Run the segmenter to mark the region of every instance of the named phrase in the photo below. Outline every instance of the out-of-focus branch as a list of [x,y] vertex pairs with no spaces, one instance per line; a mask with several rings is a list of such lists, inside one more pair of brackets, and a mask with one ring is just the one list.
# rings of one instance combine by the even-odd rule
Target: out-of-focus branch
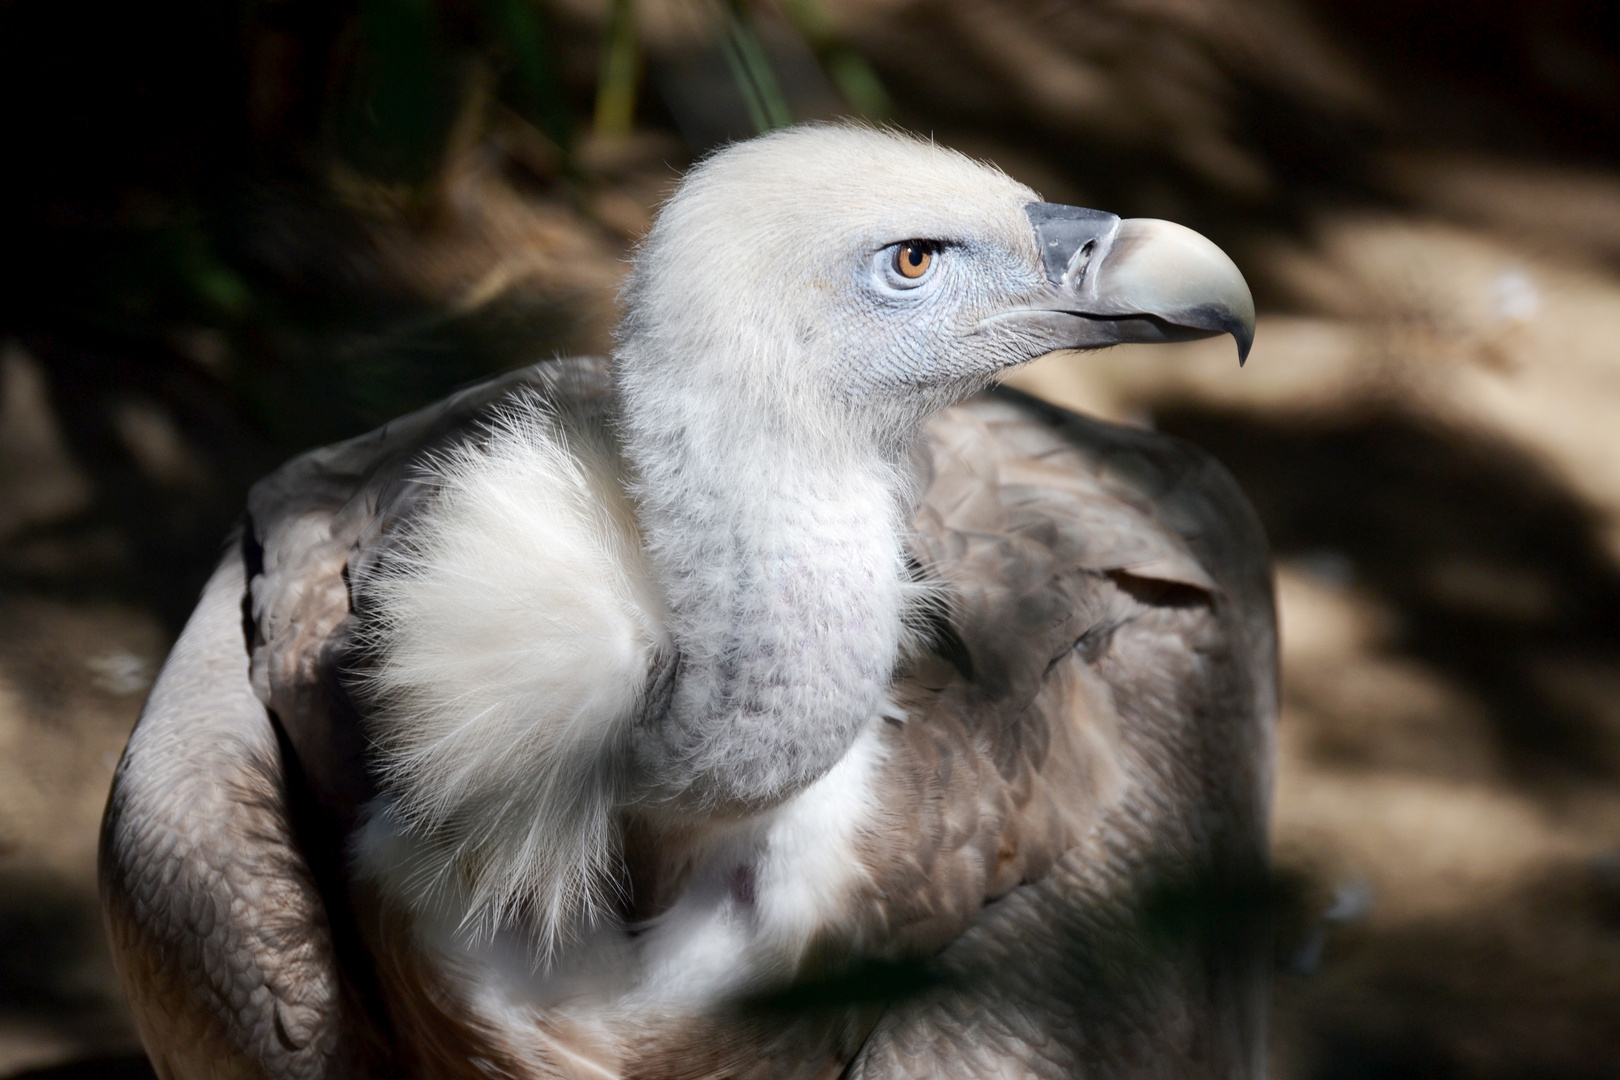
[[794,118],[766,52],[749,22],[740,0],[731,0],[724,15],[725,25],[721,40],[723,54],[757,131],[762,132],[792,124]]
[[893,101],[870,63],[844,41],[835,22],[821,0],[780,0],[781,8],[810,44],[830,80],[843,98],[855,109],[867,118],[878,119],[891,115],[894,109]]
[[613,0],[602,55],[593,126],[597,135],[612,136],[628,135],[633,130],[639,68],[639,55],[635,34],[633,0]]

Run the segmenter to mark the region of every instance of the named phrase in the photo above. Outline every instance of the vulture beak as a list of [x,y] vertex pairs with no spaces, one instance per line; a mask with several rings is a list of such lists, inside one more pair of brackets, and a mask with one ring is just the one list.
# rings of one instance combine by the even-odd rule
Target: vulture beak
[[1153,219],[1123,219],[1105,212],[1048,203],[1031,203],[1025,207],[1041,251],[1048,287],[1027,306],[995,316],[996,322],[1010,317],[1059,348],[1085,349],[1130,342],[1176,342],[1230,333],[1236,341],[1241,366],[1253,341],[1255,317],[1253,300],[1240,270],[1220,248],[1197,232],[1171,222]]

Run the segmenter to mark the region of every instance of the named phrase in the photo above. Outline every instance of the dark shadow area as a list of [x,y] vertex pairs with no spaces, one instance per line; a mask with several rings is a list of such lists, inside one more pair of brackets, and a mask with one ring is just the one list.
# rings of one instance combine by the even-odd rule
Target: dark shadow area
[[[1483,707],[1508,780],[1555,811],[1572,786],[1610,783],[1620,771],[1612,692],[1620,655],[1620,575],[1601,543],[1597,516],[1527,454],[1499,442],[1425,421],[1392,404],[1351,413],[1267,416],[1173,405],[1155,410],[1157,426],[1213,451],[1234,473],[1254,504],[1280,557],[1329,584],[1368,591],[1398,616],[1389,649],[1439,671]],[[1297,1026],[1316,1080],[1436,1077],[1581,1080],[1613,1075],[1620,1058],[1620,1029],[1612,1005],[1620,996],[1620,876],[1611,857],[1569,865],[1468,905],[1455,917],[1421,919],[1392,931],[1352,924],[1328,928],[1326,953],[1315,977],[1279,974],[1279,1021]],[[1599,673],[1598,690],[1573,696],[1547,677],[1554,663]]]
[[1613,164],[1620,156],[1620,8],[1592,0],[1377,0],[1361,3],[1315,0],[1307,7],[1335,40],[1355,43],[1360,58],[1399,103],[1392,120],[1405,133],[1420,134],[1431,144],[1487,150],[1509,156]]
[[1555,656],[1614,672],[1620,652],[1620,574],[1600,544],[1597,516],[1525,453],[1459,430],[1444,430],[1393,407],[1373,413],[1301,416],[1297,421],[1169,407],[1155,414],[1159,427],[1209,449],[1231,469],[1253,502],[1280,557],[1347,559],[1352,582],[1373,592],[1399,615],[1396,649],[1440,670],[1474,695],[1487,709],[1505,760],[1521,780],[1555,780],[1561,775],[1612,778],[1620,771],[1619,736],[1598,699],[1576,703],[1550,688],[1544,666]]
[[1328,963],[1315,980],[1280,975],[1277,990],[1280,1022],[1306,1028],[1314,1080],[1371,1080],[1377,1078],[1485,1077],[1512,1080],[1591,1080],[1613,1076],[1620,1059],[1620,1021],[1612,1005],[1620,993],[1620,920],[1616,920],[1614,884],[1602,867],[1573,864],[1524,882],[1506,894],[1448,919],[1427,919],[1388,933],[1346,927],[1329,945]]
[[[20,530],[0,548],[0,588],[13,594],[35,592],[67,599],[114,599],[158,612],[172,633],[178,630],[217,559],[223,539],[238,516],[248,484],[277,462],[277,454],[222,384],[159,346],[135,350],[124,342],[40,335],[21,342],[49,373],[49,403],[67,451],[89,479],[93,492],[89,506],[76,514]],[[132,409],[153,412],[169,424],[186,458],[173,463],[181,477],[158,475],[133,451],[123,424]]]
[[[15,339],[42,365],[48,381],[49,403],[67,452],[91,483],[93,499],[85,511],[10,535],[0,547],[0,590],[43,593],[67,599],[116,599],[158,612],[171,632],[178,632],[243,508],[248,487],[297,451],[368,430],[494,372],[543,358],[571,339],[572,323],[565,315],[534,304],[481,313],[477,318],[458,317],[418,301],[412,309],[387,312],[355,299],[347,325],[286,325],[283,336],[299,339],[237,372],[237,379],[207,370],[163,343],[131,343],[110,335],[28,334]],[[132,440],[127,421],[131,408],[161,414],[177,445],[179,477],[164,475]]]
[[118,1051],[128,1047],[133,1037],[104,940],[99,907],[93,899],[43,877],[10,875],[0,877],[0,1008],[10,1020],[21,1020],[92,1050]]
[[143,1055],[122,1055],[81,1060],[62,1065],[30,1070],[12,1075],[14,1080],[156,1080],[156,1075],[150,1064]]
[[[93,503],[82,515],[30,535],[8,537],[0,587],[68,596],[110,596],[155,608],[177,630],[251,481],[296,451],[359,433],[482,376],[554,353],[601,346],[580,332],[580,290],[515,289],[468,320],[449,301],[502,256],[535,240],[514,226],[507,235],[450,207],[446,161],[462,161],[453,128],[468,96],[494,95],[539,146],[525,155],[491,150],[482,166],[508,184],[571,206],[552,159],[590,103],[597,44],[589,29],[551,18],[547,6],[517,3],[405,5],[365,2],[212,5],[176,0],[149,10],[17,3],[0,12],[0,137],[11,163],[0,178],[0,226],[13,272],[0,296],[0,346],[17,341],[40,363],[66,447],[93,483]],[[131,401],[159,408],[172,422],[202,474],[186,485],[156,483],[119,428],[119,411]],[[416,271],[449,262],[464,270],[437,292]],[[382,250],[377,229],[392,229],[408,251]]]

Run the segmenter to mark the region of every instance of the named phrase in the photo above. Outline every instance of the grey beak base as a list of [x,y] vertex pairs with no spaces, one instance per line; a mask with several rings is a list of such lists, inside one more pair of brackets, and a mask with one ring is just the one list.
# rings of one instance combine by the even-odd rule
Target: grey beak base
[[1254,305],[1246,283],[1232,260],[1207,238],[1178,224],[1152,219],[1124,219],[1099,211],[1048,203],[1031,203],[1024,208],[1034,230],[1050,292],[1019,314],[1019,321],[1045,336],[1074,339],[1058,348],[1092,348],[1131,342],[1172,342],[1231,333],[1238,347],[1240,366],[1247,357],[1254,334]]
[[1050,203],[1030,203],[1024,209],[1034,227],[1048,281],[1055,285],[1061,285],[1077,271],[1083,274],[1087,258],[1099,244],[1111,241],[1121,222],[1117,215],[1101,211]]

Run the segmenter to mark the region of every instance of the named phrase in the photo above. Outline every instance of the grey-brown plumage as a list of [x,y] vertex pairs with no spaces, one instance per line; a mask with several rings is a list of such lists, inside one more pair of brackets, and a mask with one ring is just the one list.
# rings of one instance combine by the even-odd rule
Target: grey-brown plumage
[[[922,657],[898,684],[911,719],[888,727],[884,793],[892,814],[863,855],[872,878],[850,939],[824,943],[827,974],[852,953],[895,962],[937,957],[932,967],[866,970],[827,985],[813,1023],[772,1010],[738,1019],[721,1009],[699,1034],[663,1032],[632,1051],[658,1070],[625,1075],[821,1075],[855,1050],[850,1076],[1257,1076],[1263,1035],[1264,943],[1240,918],[1212,937],[1143,925],[1143,899],[1205,873],[1257,872],[1263,865],[1275,648],[1268,566],[1262,534],[1229,476],[1205,454],[1165,436],[1090,421],[1005,391],[948,410],[928,430],[928,484],[911,543],[916,557],[946,584],[951,628],[966,656],[944,647]],[[335,867],[342,834],[369,785],[341,674],[353,620],[345,577],[410,510],[410,461],[478,431],[475,419],[520,385],[603,410],[611,405],[604,364],[579,360],[539,365],[355,441],[296,461],[255,488],[245,535],[226,555],[163,674],[122,763],[105,824],[103,879],[110,929],[145,1040],[162,1075],[391,1076],[422,1056],[412,1040],[427,1033],[377,976],[341,874],[317,884],[310,866]],[[755,1056],[780,1022],[784,1061]]]
[[1042,203],[1007,177],[926,144],[857,128],[779,134],[717,155],[675,195],[639,257],[616,360],[554,360],[505,376],[355,440],[300,457],[253,488],[246,519],[161,675],[116,776],[102,837],[102,884],[116,958],[161,1076],[410,1077],[1257,1077],[1263,1070],[1266,947],[1262,906],[1276,635],[1264,538],[1229,476],[1175,439],[1084,420],[1009,391],[969,396],[999,371],[1056,348],[1232,332],[1246,349],[1253,305],[1231,260],[1187,229]]

